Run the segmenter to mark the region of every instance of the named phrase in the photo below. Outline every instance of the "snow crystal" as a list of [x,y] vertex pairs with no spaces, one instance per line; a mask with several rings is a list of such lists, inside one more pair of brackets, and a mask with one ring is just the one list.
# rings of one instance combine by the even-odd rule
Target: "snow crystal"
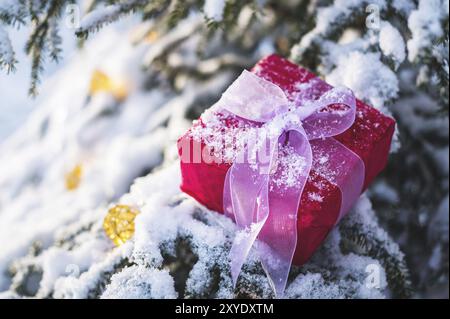
[[316,193],[312,192],[311,191],[308,195],[308,198],[313,201],[317,202],[321,202],[323,201],[323,197]]
[[324,155],[319,158],[318,159],[318,163],[322,165],[328,162],[329,161],[329,157],[326,155]]
[[307,163],[305,158],[297,153],[291,146],[285,146],[280,149],[277,158],[277,171],[274,178],[271,179],[271,188],[274,184],[280,187],[291,188],[297,186],[300,180],[299,177],[304,176],[309,172],[306,171],[307,167],[306,168]]

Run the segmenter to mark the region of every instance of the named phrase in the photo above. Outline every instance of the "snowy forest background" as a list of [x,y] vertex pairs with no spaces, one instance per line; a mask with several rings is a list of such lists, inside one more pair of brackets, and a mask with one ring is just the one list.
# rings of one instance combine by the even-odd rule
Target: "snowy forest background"
[[[249,68],[262,57],[276,51],[320,75],[332,84],[342,84],[352,88],[357,96],[397,120],[398,125],[388,168],[361,198],[353,210],[332,233],[307,265],[292,268],[286,294],[290,298],[448,298],[449,188],[449,86],[449,0],[185,0],[84,0],[0,0],[0,298],[268,298],[274,295],[258,262],[253,256],[247,264],[234,292],[226,259],[236,227],[229,219],[209,211],[178,190],[180,179],[175,140],[212,104],[244,68]],[[134,238],[118,248],[113,245],[101,227],[110,206],[123,203],[139,207]],[[26,98],[27,89],[36,99]]]

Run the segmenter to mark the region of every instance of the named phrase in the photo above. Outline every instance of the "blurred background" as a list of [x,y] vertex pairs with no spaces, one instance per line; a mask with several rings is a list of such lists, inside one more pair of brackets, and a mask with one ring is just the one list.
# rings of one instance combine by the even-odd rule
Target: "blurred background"
[[[449,54],[449,0],[342,1],[314,0],[142,0],[112,1],[0,0],[0,243],[0,298],[197,298],[274,297],[257,260],[249,261],[236,291],[232,289],[225,260],[235,228],[231,223],[180,193],[176,141],[204,111],[218,99],[223,91],[244,68],[250,68],[263,56],[278,53],[311,70],[332,84],[349,86],[358,97],[398,122],[387,169],[361,198],[353,211],[329,237],[321,249],[306,266],[292,269],[286,296],[290,298],[448,298],[449,130],[448,112]],[[117,203],[140,208],[133,239],[116,248],[103,232],[103,219]],[[369,283],[371,265],[376,265],[378,280]]]

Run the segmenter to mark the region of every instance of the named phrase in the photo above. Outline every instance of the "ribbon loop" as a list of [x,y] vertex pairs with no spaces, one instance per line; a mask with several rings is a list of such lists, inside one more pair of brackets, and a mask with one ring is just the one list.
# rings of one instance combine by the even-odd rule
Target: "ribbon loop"
[[[224,210],[226,215],[234,219],[239,228],[230,251],[231,273],[235,286],[242,267],[257,238],[258,240],[256,250],[277,297],[283,295],[297,242],[297,216],[301,197],[313,163],[313,154],[312,143],[321,150],[326,150],[328,146],[334,146],[336,159],[333,163],[333,168],[343,164],[350,172],[354,166],[360,168],[355,182],[349,184],[344,178],[334,180],[341,190],[343,197],[340,218],[358,196],[362,188],[364,169],[362,160],[349,150],[354,156],[348,161],[345,147],[330,137],[344,132],[354,123],[356,111],[356,101],[350,89],[340,88],[330,89],[317,99],[303,98],[309,94],[301,94],[293,104],[280,87],[245,70],[240,77],[229,87],[214,107],[228,112],[247,120],[263,123],[254,141],[248,141],[237,161],[233,163],[226,175],[224,189]],[[267,154],[268,146],[268,164],[262,160],[261,154]],[[342,186],[347,186],[352,190],[348,193]],[[247,159],[246,154],[253,154]]]
[[[311,114],[303,120],[303,126],[310,140],[321,139],[338,135],[344,132],[352,126],[355,120],[356,112],[356,101],[351,91],[345,88],[334,88],[324,93],[317,101],[309,101],[306,105],[314,110]],[[301,110],[303,106],[298,109]]]
[[252,121],[266,123],[275,117],[277,111],[283,113],[287,111],[289,101],[283,91],[276,85],[261,78],[250,72],[245,70],[237,80],[223,93],[222,97],[215,106],[226,110],[238,116]]

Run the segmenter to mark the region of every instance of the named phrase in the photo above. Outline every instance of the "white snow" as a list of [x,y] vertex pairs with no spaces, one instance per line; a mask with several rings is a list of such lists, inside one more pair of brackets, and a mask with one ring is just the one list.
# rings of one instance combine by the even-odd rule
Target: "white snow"
[[53,247],[40,256],[42,265],[43,277],[40,283],[40,293],[42,296],[46,296],[51,293],[57,280],[61,277],[73,275],[78,276],[81,272],[85,272],[93,264],[104,258],[110,247],[108,243],[102,240],[96,239],[90,239],[81,244],[76,250],[70,251],[61,248]]
[[277,169],[276,178],[272,178],[271,182],[279,187],[281,186],[286,188],[290,188],[298,186],[300,176],[305,176],[308,171],[306,165],[307,164],[306,159],[302,156],[296,153],[294,149],[289,146],[285,146],[280,149],[277,155],[276,161]]
[[226,0],[205,0],[205,3],[203,9],[206,17],[214,20],[220,22],[223,18],[224,11],[226,3]]
[[395,62],[397,67],[404,61],[406,57],[406,53],[405,44],[403,39],[399,31],[395,28],[388,22],[384,22],[381,27],[379,37],[379,41],[380,47],[384,55],[389,56],[393,58]]
[[[286,291],[286,297],[290,298],[305,299],[343,299],[342,289],[336,284],[332,283],[328,284],[321,274],[315,273],[311,274],[299,275],[289,287]],[[316,289],[317,287],[321,287],[321,289]]]
[[127,8],[131,8],[132,6],[146,3],[146,0],[130,0],[118,4],[106,5],[100,5],[90,12],[83,17],[80,23],[80,25],[77,31],[82,32],[90,31],[95,32],[101,27],[111,22],[125,13],[129,13]]
[[[292,51],[293,51],[295,55],[299,55],[310,47],[314,41],[318,41],[329,32],[330,27],[343,21],[350,18],[353,13],[353,10],[366,8],[368,4],[367,1],[361,0],[337,0],[328,6],[319,8],[315,20],[316,24],[314,28],[304,36],[302,38],[299,44],[294,47]],[[378,7],[381,12],[386,6],[386,2],[383,0],[374,0],[369,2],[370,4]]]
[[407,42],[408,52],[408,57],[410,61],[413,61],[422,55],[424,50],[428,50],[439,43],[434,43],[432,42],[443,35],[444,31],[441,24],[441,19],[449,15],[449,4],[448,0],[420,0],[417,10],[412,12],[408,19],[408,26],[412,34],[412,38]]
[[310,200],[317,202],[321,202],[323,201],[323,197],[319,194],[314,192],[310,192],[308,196]]
[[103,24],[109,22],[120,13],[121,9],[121,5],[110,5],[93,11],[84,16],[81,21],[79,30],[90,30],[94,31],[98,28]]
[[19,16],[19,14],[22,8],[20,2],[19,2],[15,0],[2,0],[0,4],[0,12],[6,12],[11,15],[15,16]]
[[405,16],[409,16],[410,12],[415,9],[415,5],[414,1],[408,0],[394,0],[393,2],[392,0],[392,5],[397,11],[401,13]]
[[380,55],[377,53],[362,53],[358,51],[352,51],[345,55],[339,57],[336,68],[330,74],[326,76],[326,80],[332,85],[343,85],[352,89],[357,97],[368,102],[375,107],[383,111],[384,113],[389,114],[389,110],[385,109],[385,104],[389,101],[397,97],[399,83],[395,74],[385,65],[380,60]]
[[110,283],[102,295],[102,299],[175,299],[179,295],[175,292],[173,279],[166,270],[149,269],[143,266],[132,266],[112,276]]

